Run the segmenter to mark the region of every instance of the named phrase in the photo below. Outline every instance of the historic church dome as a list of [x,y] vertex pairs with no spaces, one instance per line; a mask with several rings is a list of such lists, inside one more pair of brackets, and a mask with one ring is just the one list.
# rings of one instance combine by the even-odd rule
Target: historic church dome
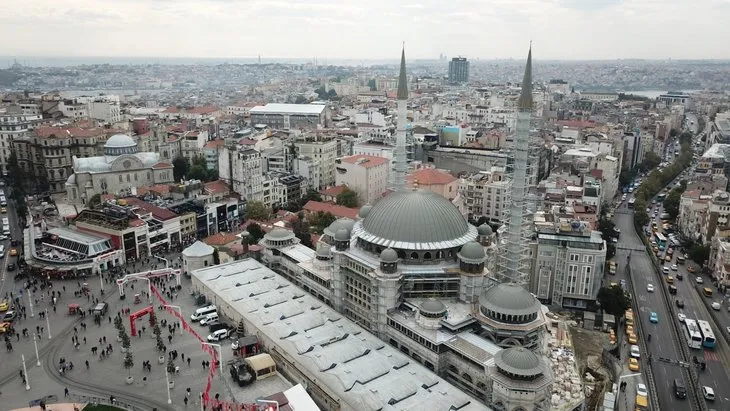
[[126,154],[137,154],[137,144],[132,137],[124,134],[117,134],[110,137],[106,142],[104,146],[104,151],[106,156],[116,156]]
[[361,240],[381,246],[410,250],[429,250],[446,249],[460,246],[477,238],[477,229],[468,223],[457,208],[447,199],[433,192],[421,190],[392,193],[375,204],[366,215],[364,219],[356,224],[356,234]]

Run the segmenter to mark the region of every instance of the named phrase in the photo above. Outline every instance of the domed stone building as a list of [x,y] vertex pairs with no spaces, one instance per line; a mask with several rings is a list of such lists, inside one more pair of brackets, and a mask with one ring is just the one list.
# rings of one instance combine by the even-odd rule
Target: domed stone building
[[71,203],[83,204],[96,194],[118,194],[123,196],[133,194],[136,187],[168,183],[173,182],[173,164],[161,161],[160,153],[150,152],[138,152],[137,142],[131,137],[123,134],[117,134],[110,137],[104,145],[104,156],[80,158],[73,156],[73,173],[67,180],[65,185],[68,198]]

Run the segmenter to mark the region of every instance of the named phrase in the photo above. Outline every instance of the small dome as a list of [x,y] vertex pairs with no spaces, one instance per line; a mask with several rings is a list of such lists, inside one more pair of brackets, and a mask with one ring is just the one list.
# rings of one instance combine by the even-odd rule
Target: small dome
[[341,228],[336,232],[335,236],[335,240],[338,241],[349,241],[350,239],[350,231],[345,228]]
[[386,263],[397,263],[399,259],[397,253],[394,249],[390,248],[385,248],[380,254],[380,261]]
[[327,258],[331,257],[331,249],[329,245],[323,242],[318,242],[316,251],[316,255],[319,257]]
[[364,204],[360,209],[358,216],[362,219],[366,218],[367,216],[370,212],[372,208],[373,207],[369,204]]
[[537,313],[540,309],[540,303],[533,295],[522,286],[515,284],[503,284],[494,285],[480,296],[479,301],[481,306],[499,313],[509,315],[527,315]]
[[440,301],[432,298],[429,298],[421,303],[420,308],[419,306],[419,311],[431,314],[440,314],[445,312],[446,308],[444,304]]
[[477,228],[478,234],[481,236],[488,236],[493,234],[493,232],[492,228],[488,224],[484,223]]
[[280,227],[276,227],[265,235],[266,238],[274,240],[283,240],[291,237],[292,239],[294,236],[294,234],[288,230],[285,229]]
[[132,137],[124,134],[117,134],[110,137],[106,142],[104,146],[106,148],[124,148],[134,146],[138,145],[137,144]]
[[336,236],[337,231],[344,228],[349,232],[351,232],[355,223],[355,221],[348,218],[341,218],[334,221],[327,227],[323,230],[323,234],[327,235],[333,238]]
[[505,372],[520,376],[528,377],[540,375],[544,372],[542,363],[540,359],[535,353],[528,349],[523,347],[514,347],[501,350],[495,356],[495,365]]
[[462,246],[462,247],[458,254],[458,257],[466,262],[471,263],[479,263],[483,262],[486,257],[485,251],[479,243],[471,241]]

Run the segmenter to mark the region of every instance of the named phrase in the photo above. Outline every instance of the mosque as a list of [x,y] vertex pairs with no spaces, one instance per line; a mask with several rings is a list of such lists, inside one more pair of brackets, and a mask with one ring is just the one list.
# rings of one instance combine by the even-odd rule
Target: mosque
[[[545,355],[546,308],[520,284],[496,282],[493,275],[498,252],[497,235],[489,225],[472,226],[451,202],[436,193],[399,186],[397,190],[374,204],[361,207],[357,220],[339,219],[326,228],[315,250],[302,246],[292,232],[276,227],[261,240],[264,264],[435,373],[495,410],[522,411],[551,409],[551,394],[555,378]],[[405,56],[402,56],[398,92],[399,108],[404,107],[408,95],[405,71]],[[397,144],[405,144],[405,116],[399,113]],[[395,174],[405,180],[406,166],[395,164]]]
[[65,184],[68,202],[78,204],[83,204],[96,194],[116,194],[121,196],[134,195],[134,187],[148,186],[173,182],[173,165],[162,161],[159,153],[151,152],[138,152],[137,142],[130,136],[122,134],[117,134],[110,137],[104,145],[104,156],[80,158],[73,156],[73,174],[69,176]]

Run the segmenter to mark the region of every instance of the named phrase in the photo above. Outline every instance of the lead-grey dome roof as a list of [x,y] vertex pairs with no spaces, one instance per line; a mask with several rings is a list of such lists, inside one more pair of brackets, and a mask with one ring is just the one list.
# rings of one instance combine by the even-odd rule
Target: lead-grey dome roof
[[360,209],[358,216],[362,219],[366,218],[372,209],[372,206],[369,204],[364,204]]
[[293,238],[294,236],[293,232],[291,232],[281,227],[277,227],[265,234],[266,239],[279,240],[284,240],[289,238]]
[[458,257],[465,262],[469,263],[478,264],[484,262],[486,256],[485,252],[483,248],[479,243],[473,241],[464,244],[458,254]]
[[318,257],[327,258],[331,257],[331,249],[329,245],[321,241],[317,243],[316,254]]
[[380,254],[380,261],[384,262],[385,263],[394,263],[398,262],[398,256],[396,251],[391,248],[385,248]]
[[491,227],[488,224],[484,223],[477,228],[479,236],[480,235],[487,236],[492,235],[493,231]]
[[123,148],[125,147],[136,146],[137,144],[132,137],[124,134],[116,134],[108,138],[104,146],[105,147]]
[[435,250],[461,246],[467,242],[475,240],[477,236],[476,228],[468,223],[457,208],[448,199],[429,191],[419,190],[392,193],[375,204],[365,218],[355,224],[355,232],[362,240],[383,246],[401,249]]
[[421,303],[419,310],[422,312],[433,314],[438,314],[443,313],[446,309],[445,305],[441,301],[431,298],[429,298]]
[[334,221],[327,227],[323,230],[323,234],[327,235],[334,238],[337,232],[338,231],[343,228],[350,232],[352,231],[355,221],[348,218],[341,218]]
[[350,237],[350,232],[345,228],[341,228],[339,229],[338,229],[335,235],[335,240],[338,241],[349,241]]
[[500,350],[495,356],[495,365],[507,373],[527,377],[536,376],[543,373],[543,366],[541,360],[535,353],[528,349],[523,347],[514,347]]
[[479,301],[481,306],[499,313],[509,315],[525,315],[537,313],[540,309],[540,302],[528,291],[522,286],[515,284],[499,284],[490,288],[480,296]]

